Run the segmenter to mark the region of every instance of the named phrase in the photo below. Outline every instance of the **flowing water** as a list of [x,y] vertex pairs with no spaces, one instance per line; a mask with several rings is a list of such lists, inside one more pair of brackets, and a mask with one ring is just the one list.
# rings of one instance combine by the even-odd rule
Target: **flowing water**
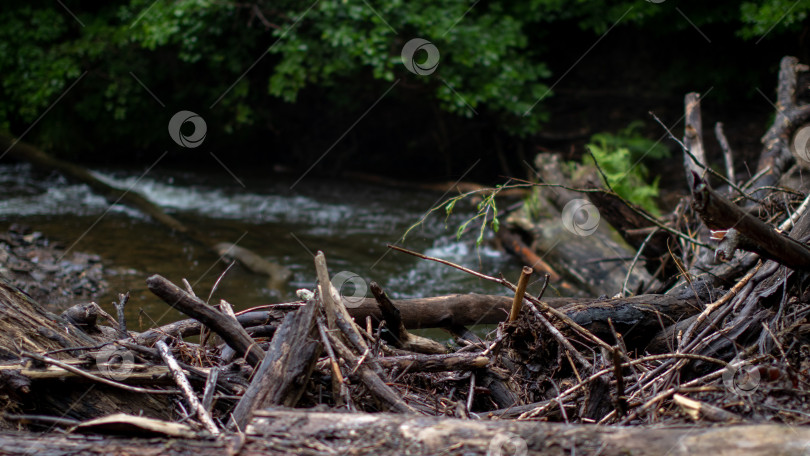
[[[224,298],[238,310],[257,305],[294,300],[296,288],[313,288],[316,275],[312,254],[324,250],[332,274],[347,270],[368,281],[378,281],[393,299],[470,292],[504,294],[503,288],[438,263],[423,260],[387,249],[386,244],[398,242],[407,229],[444,198],[441,192],[396,189],[340,180],[308,179],[293,186],[293,179],[240,171],[236,179],[221,170],[191,172],[154,169],[144,175],[144,170],[98,169],[93,174],[113,186],[138,191],[167,212],[219,242],[232,242],[288,267],[294,274],[286,290],[270,289],[267,279],[236,267],[228,271],[211,297],[211,303]],[[27,225],[68,249],[98,254],[114,274],[109,278],[110,292],[96,300],[109,311],[118,292],[131,291],[129,312],[130,328],[136,330],[182,318],[146,290],[145,277],[159,273],[177,284],[186,277],[199,297],[207,300],[216,280],[228,266],[210,251],[175,234],[131,208],[109,204],[85,185],[72,183],[59,176],[34,173],[28,165],[0,165],[0,229],[15,223]],[[460,203],[445,225],[444,211],[435,212],[402,242],[407,248],[452,261],[488,274],[515,276],[521,265],[485,243],[477,250],[473,232],[456,241],[455,228],[472,214],[469,207]]]

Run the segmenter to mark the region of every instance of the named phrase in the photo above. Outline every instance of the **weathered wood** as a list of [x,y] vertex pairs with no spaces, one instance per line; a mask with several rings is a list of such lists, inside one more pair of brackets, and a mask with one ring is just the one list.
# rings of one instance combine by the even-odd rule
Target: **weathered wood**
[[177,385],[183,393],[184,397],[191,408],[208,432],[217,436],[220,432],[210,415],[197,397],[192,388],[190,383],[181,369],[177,361],[171,353],[167,345],[162,341],[158,341],[156,345],[163,359],[171,373]]
[[709,228],[715,230],[723,230],[734,228],[740,235],[736,246],[747,251],[752,251],[765,258],[778,262],[794,269],[805,269],[810,268],[810,248],[786,234],[778,232],[772,227],[730,201],[714,190],[703,180],[696,176],[692,190],[694,200],[693,205],[695,209]]
[[[373,394],[394,411],[402,413],[417,413],[417,411],[404,402],[402,398],[390,387],[382,380],[375,370],[370,367],[367,362],[360,363],[359,357],[354,354],[334,333],[326,332],[327,336],[333,348],[338,355],[344,359],[351,369],[356,369],[356,372],[362,382]],[[378,367],[375,361],[375,367]]]
[[693,180],[693,175],[702,176],[704,172],[704,166],[708,166],[704,150],[700,103],[700,94],[693,92],[687,93],[684,100],[685,110],[685,126],[683,143],[685,147],[692,155],[684,153],[683,159],[687,177],[687,181],[691,187]]
[[454,371],[467,371],[486,367],[489,362],[489,358],[473,353],[458,353],[454,354],[428,355],[413,355],[395,356],[376,358],[375,361],[386,371],[395,369],[399,372],[406,370],[409,372],[431,372]]
[[216,333],[241,356],[245,356],[247,362],[253,366],[259,365],[264,357],[264,353],[249,336],[244,328],[212,307],[207,305],[198,298],[192,296],[165,278],[159,275],[153,275],[146,280],[148,288],[170,306],[198,320]]
[[754,189],[753,196],[758,199],[763,198],[769,191],[765,187],[777,185],[782,174],[793,160],[790,145],[790,137],[794,130],[805,122],[810,116],[810,105],[805,104],[799,105],[796,101],[796,95],[798,84],[798,72],[807,70],[807,66],[801,65],[796,57],[786,56],[781,59],[778,79],[776,109],[774,122],[761,140],[763,145],[755,175],[760,175],[750,186]]
[[246,426],[254,410],[261,406],[281,405],[294,406],[300,397],[318,357],[320,350],[315,323],[319,304],[315,300],[311,300],[303,308],[288,314],[274,335],[264,359],[255,372],[250,385],[233,412],[230,427],[241,430]]
[[[137,344],[151,346],[158,340],[165,337],[169,337],[184,338],[199,335],[203,325],[198,321],[193,319],[185,319],[145,331],[134,336]],[[270,311],[257,311],[244,313],[236,316],[237,320],[243,328],[274,326],[278,325],[286,314],[286,312],[278,310],[272,310]],[[265,329],[265,333],[269,330]]]
[[350,446],[360,454],[390,455],[407,453],[426,454],[515,454],[535,455],[568,454],[576,448],[576,454],[624,455],[647,456],[667,454],[673,456],[701,454],[767,456],[804,454],[810,435],[810,429],[783,425],[756,425],[725,427],[672,427],[662,428],[593,426],[538,422],[492,421],[477,421],[428,417],[413,418],[406,415],[386,414],[374,414],[305,413],[298,411],[258,411],[246,433],[253,438],[267,438],[283,435],[294,440],[314,436],[343,436],[342,447]]
[[387,331],[382,332],[383,339],[393,347],[418,353],[439,354],[447,352],[446,348],[441,344],[431,339],[426,338],[409,333],[402,322],[401,314],[382,289],[376,282],[372,281],[369,285],[371,291],[377,301],[384,320],[386,321],[386,325]]

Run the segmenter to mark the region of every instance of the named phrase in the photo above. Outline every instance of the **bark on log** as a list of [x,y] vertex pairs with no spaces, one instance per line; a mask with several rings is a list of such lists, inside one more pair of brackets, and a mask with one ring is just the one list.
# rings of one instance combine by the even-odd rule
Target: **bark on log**
[[745,250],[752,251],[765,258],[778,262],[794,269],[805,269],[810,267],[810,248],[801,242],[785,234],[778,232],[772,227],[731,202],[720,194],[709,187],[708,183],[696,176],[692,190],[695,209],[709,228],[715,230],[726,230],[732,228],[738,232],[740,236],[737,246]]
[[43,456],[85,454],[169,454],[181,456],[217,456],[226,454],[298,454],[302,448],[329,448],[337,455],[351,448],[356,456],[398,456],[404,454],[509,454],[508,438],[518,437],[513,443],[525,442],[527,456],[544,455],[569,455],[576,449],[576,454],[625,455],[648,456],[666,454],[673,456],[691,456],[697,454],[767,456],[803,456],[810,437],[810,428],[781,425],[764,425],[648,428],[642,427],[575,426],[555,423],[499,421],[470,421],[385,414],[343,414],[294,411],[260,411],[249,428],[249,433],[242,442],[233,437],[214,440],[169,438],[101,438],[97,435],[74,435],[9,432],[0,432],[0,448],[11,454],[35,454]]
[[376,358],[375,361],[383,370],[388,371],[395,368],[399,373],[407,369],[408,372],[431,372],[454,371],[467,371],[485,367],[489,362],[489,358],[473,353],[458,353],[456,354],[434,355],[413,355],[395,356]]
[[[342,448],[350,446],[362,454],[390,455],[407,453],[412,454],[468,453],[545,455],[554,454],[599,454],[604,456],[633,454],[637,456],[710,454],[725,455],[743,454],[756,456],[797,455],[803,454],[810,439],[810,429],[776,425],[756,425],[725,427],[703,427],[661,428],[572,425],[538,422],[492,421],[476,421],[427,417],[416,418],[390,414],[358,414],[308,413],[280,411],[258,411],[247,432],[251,438],[267,438],[282,434],[293,439],[304,439],[318,436],[323,442],[337,438],[350,439],[341,441]],[[509,442],[521,449],[514,453],[504,453],[515,448]]]
[[254,374],[252,382],[233,412],[231,426],[243,431],[254,411],[258,406],[285,405],[291,407],[295,405],[301,395],[320,352],[320,345],[315,334],[315,320],[318,308],[316,300],[312,300],[301,309],[287,315],[274,336],[263,361]]
[[[66,389],[61,387],[44,389],[37,382],[53,382],[59,380],[51,378],[32,378],[30,388],[25,388],[26,381],[15,375],[0,374],[8,381],[0,383],[0,395],[7,395],[18,400],[19,408],[31,413],[80,419],[87,419],[120,411],[136,414],[140,411],[147,416],[166,418],[167,405],[165,397],[130,393],[101,385],[92,385],[85,388]],[[25,294],[0,280],[0,360],[19,362],[21,350],[41,353],[64,348],[93,346],[98,345],[98,341],[69,323],[63,318],[48,312]],[[80,349],[52,354],[54,358],[62,360],[86,352]],[[0,416],[0,428],[14,427]],[[25,373],[31,373],[34,369],[20,369]],[[29,391],[40,391],[30,395]],[[1,443],[0,448],[5,448]]]
[[757,173],[767,170],[752,183],[751,187],[756,190],[752,195],[759,200],[769,192],[764,187],[777,185],[782,173],[793,160],[790,145],[790,137],[794,130],[810,117],[810,105],[797,105],[796,100],[796,94],[798,85],[797,78],[798,72],[807,70],[806,65],[800,65],[796,57],[786,56],[781,59],[778,80],[776,110],[776,116],[772,125],[761,140],[763,147],[757,167]]

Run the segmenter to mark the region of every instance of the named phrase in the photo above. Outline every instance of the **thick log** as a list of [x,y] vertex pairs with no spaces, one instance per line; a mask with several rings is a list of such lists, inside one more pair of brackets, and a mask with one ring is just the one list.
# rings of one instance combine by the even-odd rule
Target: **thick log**
[[694,199],[693,206],[700,215],[706,225],[712,230],[723,230],[734,229],[739,233],[738,248],[754,252],[765,258],[778,262],[794,269],[806,269],[810,267],[810,248],[786,234],[777,231],[772,227],[733,203],[711,188],[709,184],[696,176],[692,190]]
[[[569,454],[576,448],[576,454],[625,455],[648,456],[666,454],[670,456],[691,456],[696,454],[768,456],[798,456],[803,454],[810,439],[810,428],[771,424],[738,426],[646,428],[641,427],[579,426],[544,422],[476,421],[422,417],[417,418],[393,414],[344,414],[295,411],[259,411],[243,443],[229,438],[214,440],[199,439],[123,437],[101,438],[97,435],[7,432],[0,433],[0,448],[11,454],[63,455],[84,454],[167,454],[182,456],[218,456],[224,454],[298,454],[302,448],[311,448],[315,443],[323,454],[328,447],[336,454],[345,453],[346,448],[352,448],[352,454],[359,456],[395,456],[406,454],[523,454],[527,456]],[[515,453],[508,444],[510,438],[517,438],[511,442],[527,450],[523,453]]]
[[369,415],[365,414],[310,413],[279,411],[258,411],[247,432],[251,438],[269,438],[282,435],[295,440],[319,436],[322,443],[325,436],[342,437],[341,448],[354,447],[358,454],[393,455],[417,450],[414,454],[522,454],[527,455],[570,454],[576,449],[576,454],[625,455],[647,456],[667,454],[672,456],[701,454],[765,456],[803,454],[810,438],[810,429],[783,425],[757,425],[726,427],[676,427],[662,428],[571,425],[541,422],[491,421],[476,421],[430,417],[413,418],[406,415],[382,414]]
[[245,356],[248,363],[254,366],[259,365],[264,357],[264,353],[249,336],[244,328],[212,307],[207,305],[198,298],[189,294],[160,275],[153,275],[146,280],[148,288],[170,306],[198,320],[216,333],[241,356]]
[[232,415],[231,427],[241,430],[246,426],[254,410],[259,406],[284,405],[292,407],[296,404],[301,395],[320,352],[320,344],[316,335],[315,320],[318,308],[317,301],[311,300],[302,309],[288,314],[274,336],[264,360],[254,374],[251,384],[237,405]]
[[[119,411],[138,414],[140,410],[147,416],[167,418],[167,401],[165,396],[146,395],[99,385],[69,389],[62,387],[41,388],[40,382],[54,382],[59,380],[52,377],[54,371],[64,375],[66,371],[56,368],[38,369],[34,366],[27,368],[20,366],[21,350],[43,353],[66,348],[96,346],[99,342],[62,318],[47,311],[28,296],[0,280],[0,359],[11,365],[10,370],[20,372],[0,374],[0,395],[11,397],[19,404],[20,409],[30,413],[80,419],[87,419]],[[84,348],[51,354],[53,358],[63,360],[84,353]],[[13,426],[0,417],[0,429]]]
[[799,64],[797,57],[786,56],[781,59],[778,79],[776,109],[776,114],[773,124],[761,139],[763,146],[756,172],[760,176],[750,185],[755,191],[753,197],[760,199],[766,196],[769,191],[765,187],[777,185],[784,171],[793,160],[790,145],[790,137],[794,130],[805,122],[810,116],[810,104],[798,105],[796,101],[796,94],[798,85],[797,76],[799,71],[806,71],[807,67]]

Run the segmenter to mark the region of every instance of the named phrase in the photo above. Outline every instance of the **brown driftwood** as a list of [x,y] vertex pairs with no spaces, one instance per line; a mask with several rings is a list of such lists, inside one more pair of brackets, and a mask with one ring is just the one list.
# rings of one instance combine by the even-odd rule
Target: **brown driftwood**
[[798,86],[797,76],[799,72],[808,70],[806,65],[800,65],[796,57],[786,56],[781,59],[778,79],[776,109],[776,116],[772,125],[761,139],[763,146],[755,175],[760,175],[750,186],[755,190],[752,195],[759,200],[766,195],[767,191],[764,187],[775,186],[779,181],[783,173],[793,161],[790,145],[790,139],[792,132],[810,117],[810,105],[801,105],[797,104],[796,94]]
[[221,256],[231,256],[252,272],[269,276],[272,284],[283,284],[289,279],[291,272],[282,266],[268,261],[251,251],[231,244],[214,242],[202,233],[184,224],[161,209],[137,192],[131,189],[124,190],[113,187],[99,180],[83,167],[54,157],[30,144],[4,135],[0,135],[0,149],[7,150],[9,157],[28,162],[38,168],[48,171],[56,171],[68,178],[85,184],[112,204],[118,203],[127,205],[134,208],[167,227]]
[[[175,438],[154,438],[130,437],[100,438],[97,433],[85,436],[76,434],[0,432],[0,448],[11,454],[124,454],[171,454],[181,456],[218,456],[224,454],[297,454],[303,448],[320,448],[320,454],[327,448],[338,455],[349,446],[357,456],[395,456],[407,454],[523,454],[527,456],[569,454],[576,448],[576,454],[598,454],[602,456],[634,455],[647,456],[666,454],[673,456],[687,456],[698,454],[769,456],[802,455],[810,437],[810,429],[777,424],[708,427],[683,426],[652,429],[641,427],[577,426],[557,423],[498,421],[476,421],[421,417],[417,418],[394,414],[345,414],[280,410],[258,412],[244,439],[226,438],[215,440]],[[516,453],[510,443],[518,445],[523,453]]]
[[264,353],[249,336],[244,328],[212,307],[207,305],[198,298],[189,294],[160,275],[153,275],[146,280],[148,288],[170,306],[198,320],[216,333],[241,356],[245,356],[247,362],[253,366],[258,366],[264,357]]
[[281,434],[298,439],[331,436],[355,436],[349,443],[360,454],[393,455],[417,450],[424,454],[456,453],[521,454],[531,455],[570,454],[575,447],[577,454],[623,455],[632,454],[638,456],[712,454],[743,454],[755,456],[798,455],[805,451],[810,434],[810,429],[779,425],[720,427],[674,427],[653,429],[642,427],[577,426],[553,423],[501,421],[476,421],[427,417],[412,418],[405,415],[382,414],[368,415],[279,411],[258,411],[247,432],[252,438],[268,438]]
[[402,321],[400,312],[377,283],[373,281],[368,285],[378,303],[383,320],[386,322],[386,331],[382,332],[382,336],[387,343],[393,347],[418,353],[435,354],[441,354],[447,352],[446,348],[441,344],[433,340],[412,334],[407,331]]
[[714,230],[728,230],[732,229],[739,233],[736,246],[742,249],[755,252],[761,256],[778,262],[794,269],[807,269],[810,265],[810,248],[801,242],[785,234],[778,232],[772,227],[731,202],[710,187],[707,182],[695,176],[693,191],[694,201],[693,205],[707,226]]
[[[53,378],[53,372],[66,372],[60,368],[32,366],[25,368],[19,364],[23,355],[22,351],[42,353],[67,348],[98,346],[98,341],[61,317],[48,312],[25,294],[9,286],[0,279],[0,358],[6,363],[0,375],[5,381],[0,384],[0,394],[14,399],[22,409],[32,413],[87,419],[106,413],[121,411],[137,414],[140,409],[147,416],[169,418],[166,414],[167,406],[165,396],[147,395],[114,389],[104,385],[87,385],[73,389],[46,387],[60,380]],[[65,362],[72,357],[85,353],[85,349],[78,348],[74,350],[55,353],[51,357]],[[11,425],[0,417],[0,428],[7,428]]]
[[301,395],[320,352],[320,344],[317,340],[315,322],[318,311],[318,303],[312,299],[302,309],[288,314],[274,336],[264,359],[255,372],[251,384],[233,411],[231,427],[240,430],[244,429],[255,409],[261,406],[279,405],[294,406]]
[[393,369],[397,372],[401,372],[407,370],[407,372],[430,372],[453,371],[467,371],[486,367],[489,362],[489,358],[473,353],[456,353],[454,354],[428,355],[413,355],[393,356],[377,358],[375,361],[386,371]]

